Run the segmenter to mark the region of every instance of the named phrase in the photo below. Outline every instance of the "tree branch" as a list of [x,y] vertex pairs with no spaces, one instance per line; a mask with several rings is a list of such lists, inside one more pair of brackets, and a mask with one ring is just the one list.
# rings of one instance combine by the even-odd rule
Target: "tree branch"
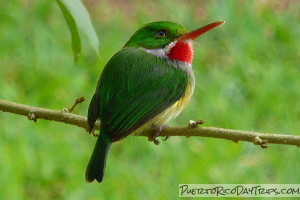
[[[61,110],[53,110],[42,108],[30,106],[9,101],[0,99],[0,110],[21,115],[27,116],[29,120],[31,120],[35,121],[38,119],[52,120],[55,121],[73,125],[84,128],[84,129],[88,130],[88,126],[86,117],[70,113],[69,113],[67,108],[65,108]],[[99,129],[99,123],[97,123],[95,128]]]
[[[167,127],[162,130],[159,134],[159,136],[187,136],[185,137],[195,136],[208,137],[224,139],[234,141],[234,142],[243,141],[251,142],[262,147],[262,148],[266,148],[269,143],[276,144],[293,145],[300,146],[300,136],[292,135],[275,134],[255,132],[244,131],[210,127],[199,127],[190,126],[186,127]],[[0,109],[4,112],[8,112],[26,116],[31,120],[36,122],[38,118],[39,119],[51,120],[68,124],[74,125],[88,130],[88,126],[86,117],[74,114],[69,113],[68,109],[58,110],[53,110],[20,104],[0,99]],[[147,132],[143,132],[138,136],[144,136],[151,137],[151,133]],[[95,129],[99,130],[99,122],[96,122]]]

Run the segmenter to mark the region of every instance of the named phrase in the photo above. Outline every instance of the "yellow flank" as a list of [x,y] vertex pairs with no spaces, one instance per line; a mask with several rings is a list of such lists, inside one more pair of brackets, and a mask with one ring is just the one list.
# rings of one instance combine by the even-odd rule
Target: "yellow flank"
[[164,125],[165,123],[174,118],[180,113],[190,100],[193,93],[195,84],[193,79],[190,79],[187,86],[185,94],[176,102],[171,106],[161,113],[152,119],[150,120],[135,131],[131,134],[137,135],[142,132],[152,128],[153,125],[158,126]]

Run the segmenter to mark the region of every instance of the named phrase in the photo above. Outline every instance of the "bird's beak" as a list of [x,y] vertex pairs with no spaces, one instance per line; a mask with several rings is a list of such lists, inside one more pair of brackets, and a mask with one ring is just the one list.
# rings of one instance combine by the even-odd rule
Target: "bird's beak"
[[214,28],[226,22],[224,21],[220,21],[212,23],[200,28],[193,31],[189,32],[185,34],[180,37],[179,36],[179,40],[193,40],[201,35]]

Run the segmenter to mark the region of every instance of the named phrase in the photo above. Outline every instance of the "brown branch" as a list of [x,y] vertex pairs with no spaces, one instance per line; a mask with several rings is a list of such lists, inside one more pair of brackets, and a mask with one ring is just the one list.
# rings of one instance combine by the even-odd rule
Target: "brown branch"
[[[7,112],[13,113],[26,116],[28,117],[28,119],[36,121],[38,119],[52,120],[55,121],[73,125],[84,128],[84,129],[88,130],[88,126],[87,122],[86,117],[80,116],[81,115],[72,114],[67,111],[69,110],[65,108],[61,110],[53,110],[42,108],[30,106],[9,101],[0,99],[0,110]],[[96,124],[96,129],[99,129],[99,123]]]
[[[262,147],[262,148],[266,148],[269,143],[276,144],[293,145],[300,146],[300,136],[292,135],[275,134],[255,132],[244,131],[210,127],[195,127],[194,122],[192,124],[186,127],[167,127],[162,130],[159,135],[164,137],[171,136],[184,136],[188,137],[193,136],[210,137],[230,140],[236,142],[240,141],[244,141],[251,142]],[[66,109],[58,110],[53,110],[42,108],[25,105],[12,102],[5,100],[0,100],[0,110],[7,112],[23,115],[28,117],[28,119],[36,121],[38,119],[52,120],[81,127],[88,130],[88,126],[86,118],[82,116],[66,112]],[[139,136],[151,136],[151,133],[147,132],[142,132]],[[95,128],[97,130],[99,130],[99,122],[97,122]]]

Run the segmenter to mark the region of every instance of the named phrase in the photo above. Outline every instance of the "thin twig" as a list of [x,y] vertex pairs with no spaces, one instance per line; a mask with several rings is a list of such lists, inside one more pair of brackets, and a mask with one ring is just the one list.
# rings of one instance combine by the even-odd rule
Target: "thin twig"
[[[300,136],[292,135],[274,134],[257,132],[253,132],[227,129],[211,127],[195,127],[190,126],[186,127],[165,127],[158,135],[163,137],[172,136],[184,136],[188,137],[193,136],[209,137],[230,140],[236,142],[241,141],[245,141],[253,143],[262,147],[262,148],[266,148],[268,144],[276,144],[293,145],[300,146]],[[43,119],[56,121],[81,127],[88,130],[88,126],[86,117],[74,114],[64,112],[63,110],[53,110],[42,108],[25,105],[12,102],[5,100],[0,100],[0,110],[7,112],[13,113],[26,116],[31,120]],[[151,133],[147,132],[143,132],[138,136],[145,136],[149,137]],[[100,123],[98,121],[95,126],[95,130],[99,130]]]
[[76,106],[86,100],[85,99],[84,97],[79,97],[79,99],[78,97],[72,107],[68,109],[68,112],[71,113],[73,112]]

